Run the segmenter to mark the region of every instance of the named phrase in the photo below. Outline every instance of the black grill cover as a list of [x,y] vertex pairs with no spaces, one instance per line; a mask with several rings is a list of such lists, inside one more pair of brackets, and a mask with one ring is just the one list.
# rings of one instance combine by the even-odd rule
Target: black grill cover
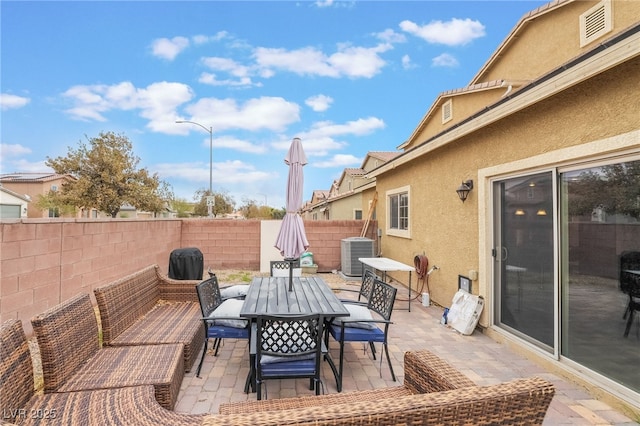
[[203,254],[198,248],[192,247],[176,249],[170,253],[168,278],[182,280],[201,280],[203,277]]

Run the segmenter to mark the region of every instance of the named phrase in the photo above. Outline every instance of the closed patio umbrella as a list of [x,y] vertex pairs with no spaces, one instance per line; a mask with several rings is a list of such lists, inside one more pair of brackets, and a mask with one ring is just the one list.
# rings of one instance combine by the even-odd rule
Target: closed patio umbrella
[[289,260],[290,285],[289,290],[292,288],[292,262],[300,257],[301,254],[305,252],[309,245],[305,232],[303,221],[298,212],[302,204],[303,190],[303,167],[307,162],[300,138],[294,138],[285,159],[285,163],[289,165],[289,171],[286,192],[286,213],[284,217],[274,246],[280,251],[285,260]]

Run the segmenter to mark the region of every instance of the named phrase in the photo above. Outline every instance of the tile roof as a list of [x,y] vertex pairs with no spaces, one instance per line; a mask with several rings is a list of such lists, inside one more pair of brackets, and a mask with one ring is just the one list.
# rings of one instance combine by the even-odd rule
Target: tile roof
[[66,175],[48,172],[43,172],[41,173],[9,173],[0,175],[0,182],[45,182],[60,179],[66,177],[70,177],[70,175]]

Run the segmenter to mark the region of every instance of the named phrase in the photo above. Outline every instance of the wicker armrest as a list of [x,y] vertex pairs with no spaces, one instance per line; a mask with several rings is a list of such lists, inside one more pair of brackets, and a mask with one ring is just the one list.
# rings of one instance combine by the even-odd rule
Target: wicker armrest
[[555,391],[552,383],[540,378],[528,378],[482,387],[473,386],[449,391],[413,395],[397,398],[389,398],[378,400],[375,404],[369,401],[273,411],[226,415],[213,415],[205,417],[203,424],[207,426],[222,425],[249,426],[272,425],[320,425],[355,424],[361,425],[404,424],[439,425],[446,424],[487,424],[498,425],[525,424],[529,425],[542,424],[545,415]]
[[160,298],[164,300],[185,302],[186,301],[198,303],[198,299],[195,286],[203,280],[179,280],[173,279],[161,273],[159,266],[155,265],[155,271],[157,282],[160,293]]
[[180,414],[166,409],[157,402],[154,396],[154,387],[149,385],[111,389],[50,394],[37,396],[31,401],[31,405],[26,408],[26,413],[35,413],[40,415],[24,416],[24,421],[19,425],[41,424],[47,420],[56,425],[117,425],[138,426],[173,425],[177,426],[200,425],[203,419],[203,415]]
[[451,390],[463,387],[475,386],[475,383],[459,371],[442,359],[427,350],[414,351],[406,352],[404,358],[405,368],[404,385],[414,393],[427,393],[445,391]]

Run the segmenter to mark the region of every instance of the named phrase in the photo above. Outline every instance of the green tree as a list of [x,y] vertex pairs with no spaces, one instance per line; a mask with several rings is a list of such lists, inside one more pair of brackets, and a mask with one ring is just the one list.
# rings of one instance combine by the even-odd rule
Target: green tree
[[72,205],[66,204],[60,199],[58,191],[54,191],[50,190],[47,194],[41,195],[38,196],[35,202],[36,207],[41,210],[45,211],[54,212],[54,217],[65,216],[73,216],[76,210],[76,208]]
[[[233,198],[225,192],[213,192],[214,200],[214,205],[212,208],[213,217],[218,217],[218,216],[233,212],[235,208],[235,202]],[[194,216],[208,216],[208,208],[206,202],[206,197],[210,195],[209,191],[205,189],[199,189],[195,192],[194,199],[196,203],[194,207]]]
[[242,211],[243,215],[246,219],[281,219],[284,215],[284,209],[281,211],[265,205],[259,206],[256,201],[252,199],[244,198],[243,200],[243,204],[240,208],[240,211]]
[[179,198],[173,199],[172,206],[175,211],[176,211],[177,217],[181,218],[185,218],[190,216],[193,211],[194,207],[192,203],[190,203],[185,199]]
[[122,205],[127,203],[138,209],[158,213],[162,211],[173,197],[170,186],[158,178],[157,174],[151,175],[145,168],[137,169],[140,159],[132,153],[132,144],[126,136],[108,132],[101,132],[96,138],[87,138],[88,144],[80,142],[77,149],[69,148],[67,157],[47,158],[45,164],[53,169],[56,173],[72,175],[77,179],[63,184],[57,196],[60,202],[78,207],[95,208],[108,214],[112,217],[116,217]]

